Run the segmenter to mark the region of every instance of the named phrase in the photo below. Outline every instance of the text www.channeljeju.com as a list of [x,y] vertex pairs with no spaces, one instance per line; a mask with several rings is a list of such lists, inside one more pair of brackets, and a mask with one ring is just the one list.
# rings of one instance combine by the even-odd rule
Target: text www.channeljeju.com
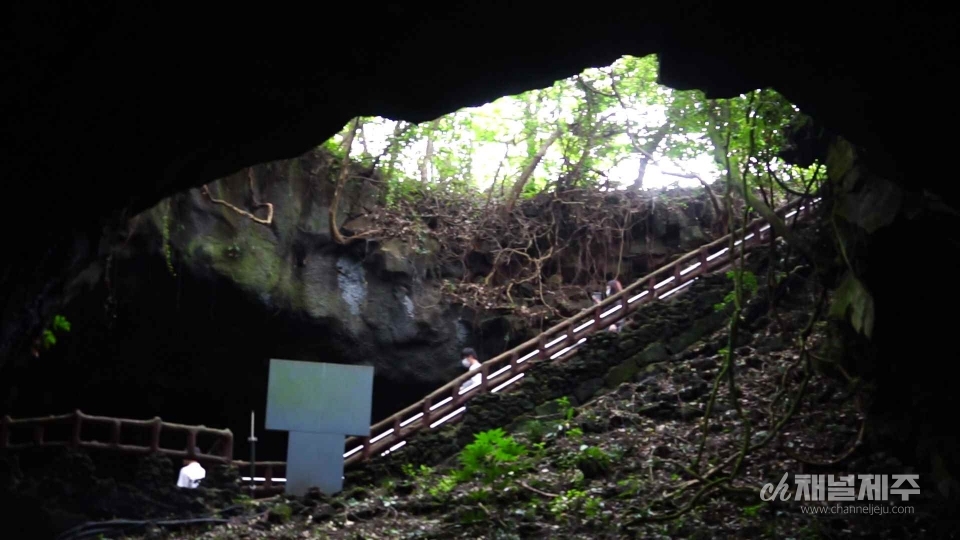
[[883,515],[892,514],[914,514],[914,506],[861,505],[850,505],[836,504],[834,505],[805,505],[801,506],[802,512],[806,514],[829,514],[833,515],[840,514]]

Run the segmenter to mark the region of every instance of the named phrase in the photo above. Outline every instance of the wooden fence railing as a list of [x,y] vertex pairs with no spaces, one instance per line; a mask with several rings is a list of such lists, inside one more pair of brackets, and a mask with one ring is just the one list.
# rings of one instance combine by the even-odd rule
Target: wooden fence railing
[[[529,367],[545,360],[562,360],[572,356],[589,335],[619,321],[644,304],[680,292],[700,276],[723,269],[732,264],[739,253],[768,241],[773,232],[763,219],[755,219],[737,232],[734,250],[729,249],[731,234],[709,243],[650,273],[618,293],[546,330],[538,336],[481,364],[481,383],[461,390],[463,383],[475,376],[476,372],[466,372],[428,395],[424,399],[373,425],[369,436],[347,438],[345,446],[345,466],[399,449],[405,444],[405,438],[422,429],[433,429],[446,423],[460,421],[467,401],[482,393],[501,391],[522,378]],[[212,463],[231,463],[239,467],[242,473],[249,473],[250,462],[232,460],[233,436],[232,431],[163,422],[159,417],[149,420],[133,420],[88,415],[76,410],[73,414],[40,418],[12,419],[8,417],[0,418],[0,450],[52,446],[68,446],[78,448],[112,449],[130,453],[154,453]],[[270,494],[284,491],[279,471],[285,472],[286,463],[281,461],[255,462],[257,472],[254,476],[257,494]],[[819,199],[805,202],[799,198],[775,211],[783,218],[806,217]],[[109,442],[86,440],[81,437],[84,424],[110,425],[112,435]],[[123,427],[150,429],[150,445],[125,444],[122,440]],[[185,449],[162,448],[159,437],[163,430],[187,433]],[[197,437],[202,433],[219,437],[214,446],[221,450],[217,453],[197,452]],[[47,440],[45,428],[57,424],[71,425],[71,436],[58,440]],[[32,429],[32,439],[26,442],[10,444],[10,433],[16,429]]]
[[[586,340],[586,336],[617,322],[647,302],[668,297],[691,284],[698,276],[719,270],[734,262],[739,252],[769,241],[772,229],[761,217],[737,231],[734,252],[729,249],[730,234],[703,246],[656,270],[591,308],[561,322],[532,339],[481,364],[482,379],[479,385],[461,389],[463,383],[475,376],[477,372],[467,372],[426,396],[423,400],[373,425],[369,436],[346,439],[345,466],[399,449],[405,442],[405,437],[424,428],[432,429],[448,422],[458,421],[466,409],[464,404],[477,395],[488,392],[498,392],[522,378],[523,372],[539,361],[564,359],[576,353],[576,348]],[[806,216],[817,199],[804,205],[801,198],[776,209],[778,215],[785,218]]]
[[[0,450],[12,450],[47,447],[61,447],[117,450],[125,453],[144,454],[160,454],[178,458],[192,459],[202,463],[231,463],[233,451],[233,435],[229,428],[225,430],[165,422],[159,416],[149,420],[138,420],[88,415],[78,410],[72,413],[56,416],[15,419],[5,416],[0,421]],[[163,432],[185,434],[184,444],[177,448],[165,448],[160,445]],[[84,428],[98,425],[108,427],[110,434],[106,441],[84,438]],[[216,453],[205,453],[198,450],[197,439],[201,435],[210,435],[214,438],[211,448],[216,449]],[[11,442],[11,437],[20,431],[29,433],[29,438],[22,442]],[[128,440],[134,435],[140,435],[139,440],[148,439],[149,444],[139,444]],[[52,434],[59,427],[69,428]]]
[[[259,462],[254,463],[256,471],[253,477],[256,496],[263,496],[283,493],[285,487],[284,483],[287,463],[283,461],[269,461]],[[250,461],[234,461],[233,464],[237,466],[242,475],[249,474],[250,468]],[[251,483],[248,476],[242,476],[241,484],[248,487]]]

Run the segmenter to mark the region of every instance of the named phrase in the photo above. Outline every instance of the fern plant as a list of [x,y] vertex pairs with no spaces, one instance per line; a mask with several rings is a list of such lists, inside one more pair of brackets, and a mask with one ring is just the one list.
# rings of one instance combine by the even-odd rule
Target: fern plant
[[460,455],[461,468],[456,475],[463,482],[479,475],[485,484],[491,484],[511,473],[520,469],[520,460],[527,452],[527,448],[507,434],[500,428],[490,430],[476,434],[474,442],[464,448]]
[[56,345],[57,339],[57,334],[61,335],[70,331],[71,326],[69,321],[63,315],[56,315],[50,327],[44,330],[42,334],[42,345],[45,351]]

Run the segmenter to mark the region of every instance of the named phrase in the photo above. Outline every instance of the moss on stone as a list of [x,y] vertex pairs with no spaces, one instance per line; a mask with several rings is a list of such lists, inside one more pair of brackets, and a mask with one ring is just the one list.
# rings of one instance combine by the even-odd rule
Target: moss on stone
[[294,266],[284,263],[281,267],[273,293],[276,297],[285,299],[289,304],[292,309],[298,312],[302,312],[306,310],[305,294],[303,281],[294,275]]
[[639,370],[640,368],[633,358],[631,358],[616,366],[609,371],[605,379],[605,385],[609,388],[616,388],[622,383],[630,381]]
[[692,327],[670,340],[667,345],[667,348],[674,353],[679,353],[719,328],[729,320],[730,312],[733,309],[729,306],[723,310],[718,311],[695,321]]
[[272,293],[277,289],[283,264],[278,256],[275,243],[247,229],[232,238],[221,238],[214,235],[204,235],[191,238],[185,250],[185,258],[190,263],[196,263],[198,258],[209,261],[211,267],[220,274],[229,278],[245,289],[259,293],[265,292]]
[[300,163],[300,158],[296,159],[292,159],[288,161],[287,176],[288,181],[291,186],[292,187],[298,184],[302,177],[303,172]]

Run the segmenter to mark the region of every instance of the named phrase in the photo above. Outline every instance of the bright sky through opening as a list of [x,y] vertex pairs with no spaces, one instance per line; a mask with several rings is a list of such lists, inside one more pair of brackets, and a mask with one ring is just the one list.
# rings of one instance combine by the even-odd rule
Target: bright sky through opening
[[[466,147],[471,157],[468,176],[476,188],[486,190],[496,178],[498,185],[513,186],[533,151],[527,145],[523,118],[528,114],[525,94],[503,97],[479,107],[465,108],[442,117],[443,124],[457,126],[452,129],[439,127],[433,142],[434,156],[445,150],[460,160]],[[590,170],[608,180],[613,189],[624,189],[635,182],[643,155],[632,145],[628,129],[643,139],[667,121],[667,110],[659,98],[669,98],[675,91],[655,84],[643,97],[604,110],[605,126],[619,126],[620,132],[613,134],[604,142],[613,152],[596,154]],[[686,135],[673,131],[668,137],[675,142],[686,140],[703,149],[691,159],[675,160],[665,157],[658,151],[653,152],[657,163],[648,163],[643,179],[643,189],[658,189],[673,185],[690,188],[701,184],[694,174],[710,184],[722,175],[709,149],[713,147],[704,135]],[[537,107],[532,120],[538,127],[534,147],[542,143],[558,125],[571,126],[580,123],[582,97],[577,97],[562,89],[562,94],[553,93]],[[378,117],[365,119],[362,132],[355,137],[350,154],[357,158],[363,151],[365,141],[367,151],[375,156],[385,154],[398,122]],[[394,165],[395,170],[412,179],[421,178],[420,166],[427,149],[427,138],[421,136],[401,150]],[[558,178],[563,173],[564,147],[558,142],[551,145],[529,183],[540,187]],[[427,172],[428,182],[438,179],[436,156]],[[591,68],[584,72],[607,73]],[[343,138],[336,136],[333,142],[340,143]]]
[[[477,187],[487,189],[495,176],[497,168],[505,152],[505,144],[478,142],[473,144],[474,156],[472,172]],[[475,108],[461,109],[465,112],[473,113],[475,120],[486,119],[492,124],[520,124],[512,118],[520,118],[523,112],[520,102],[500,100]],[[395,121],[378,118],[376,122],[364,126],[369,150],[375,155],[384,152],[394,129]],[[641,156],[637,154],[622,161],[604,172],[619,189],[625,188],[636,178]],[[700,184],[697,180],[663,174],[659,167],[651,163],[646,171],[643,183],[645,189],[657,189],[676,183],[682,187],[692,187]],[[688,160],[681,163],[686,170],[700,176],[710,184],[720,174],[709,154],[700,154],[696,160]],[[636,122],[650,123],[663,121],[664,107],[651,107],[644,111],[617,111],[617,119],[625,117]],[[559,164],[561,157],[559,145],[553,145],[539,166],[541,172],[551,164]],[[419,176],[417,159],[400,158],[399,166],[411,177]],[[424,156],[426,150],[426,140],[420,140],[409,146],[408,155]],[[664,159],[659,161],[667,172],[684,173],[668,160]],[[351,155],[355,155],[362,150],[361,142],[355,138]],[[511,154],[524,152],[521,146],[516,145]],[[620,134],[618,138],[627,139],[627,134]]]

